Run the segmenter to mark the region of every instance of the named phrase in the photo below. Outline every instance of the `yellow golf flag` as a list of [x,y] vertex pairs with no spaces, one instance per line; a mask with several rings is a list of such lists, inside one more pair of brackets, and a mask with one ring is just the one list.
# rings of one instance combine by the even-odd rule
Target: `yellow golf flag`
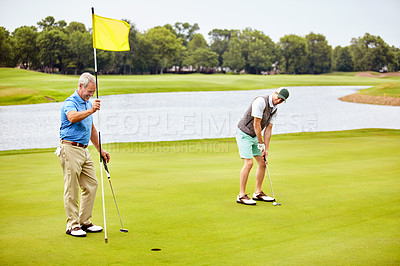
[[112,51],[126,51],[130,50],[129,43],[129,32],[130,26],[127,22],[98,16],[92,13],[93,29],[93,48]]

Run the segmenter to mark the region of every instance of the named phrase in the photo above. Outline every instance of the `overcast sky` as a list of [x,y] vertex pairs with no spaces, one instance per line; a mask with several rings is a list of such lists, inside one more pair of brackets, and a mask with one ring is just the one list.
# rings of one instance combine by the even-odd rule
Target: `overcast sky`
[[66,0],[62,1],[54,0],[0,0],[0,26],[4,27],[11,32],[16,28],[25,25],[31,26],[48,16],[53,16],[57,20],[64,20],[68,23],[74,21],[83,22],[87,28],[91,27],[91,7],[94,6],[96,15],[118,19],[129,19],[142,32],[148,30],[153,27],[180,22],[198,23],[202,35],[208,40],[208,32],[214,29],[242,29],[249,27],[259,30],[271,37],[274,42],[278,42],[281,37],[288,34],[293,34],[304,36],[311,32],[323,34],[333,47],[338,45],[345,46],[350,45],[351,38],[363,36],[367,32],[373,35],[381,36],[385,42],[400,48],[400,0],[256,0],[127,0]]

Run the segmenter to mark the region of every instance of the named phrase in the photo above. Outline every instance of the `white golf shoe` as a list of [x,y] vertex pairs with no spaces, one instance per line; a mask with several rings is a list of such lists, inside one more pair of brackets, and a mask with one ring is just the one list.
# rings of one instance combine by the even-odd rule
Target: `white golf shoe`
[[275,200],[273,197],[268,196],[261,191],[260,193],[253,193],[253,200],[259,201],[272,202]]
[[100,226],[94,225],[91,223],[88,225],[82,225],[81,227],[83,231],[95,233],[96,232],[100,232],[104,229]]
[[237,198],[237,203],[238,203],[246,205],[256,205],[256,201],[253,200],[249,198],[247,194],[243,196],[238,195]]
[[76,227],[72,229],[67,229],[66,234],[77,237],[86,237],[86,232],[84,231],[79,227]]

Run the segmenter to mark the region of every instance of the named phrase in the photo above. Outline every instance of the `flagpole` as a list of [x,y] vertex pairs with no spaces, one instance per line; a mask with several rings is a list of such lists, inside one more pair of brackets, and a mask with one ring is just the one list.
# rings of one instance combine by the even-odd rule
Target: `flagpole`
[[[100,111],[98,111],[98,135],[99,143],[100,163],[101,178],[102,196],[103,211],[104,223],[105,243],[108,243],[107,232],[106,222],[105,205],[104,189],[103,178],[103,172],[102,161],[103,159],[101,153],[101,143],[100,122]],[[94,64],[95,68],[96,88],[96,97],[98,100],[99,96],[98,90],[97,70],[97,65],[96,48],[94,48]],[[93,35],[95,31],[94,28],[94,9],[92,6],[92,15],[93,33]]]

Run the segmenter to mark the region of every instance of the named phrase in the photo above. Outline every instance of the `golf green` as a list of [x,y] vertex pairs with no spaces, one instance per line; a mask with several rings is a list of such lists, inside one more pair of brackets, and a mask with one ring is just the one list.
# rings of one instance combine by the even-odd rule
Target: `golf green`
[[[63,184],[61,168],[53,149],[0,152],[1,193],[0,265],[116,265],[317,265],[395,265],[400,263],[400,155],[400,130],[367,129],[351,131],[273,135],[270,148],[269,168],[276,198],[283,206],[274,206],[270,203],[259,203],[255,206],[244,206],[235,202],[238,193],[239,173],[242,166],[234,139],[202,140],[174,142],[109,144],[105,145],[112,157],[109,166],[112,180],[124,226],[130,232],[121,234],[118,216],[109,186],[105,180],[105,189],[108,244],[104,244],[104,233],[88,234],[87,238],[75,238],[65,234],[65,216],[63,206]],[[99,186],[92,222],[103,226],[101,198],[101,186]],[[247,191],[251,195],[255,184],[255,168],[250,175]],[[91,146],[92,155],[99,170],[98,155]],[[263,191],[269,194],[269,183],[266,178]]]

